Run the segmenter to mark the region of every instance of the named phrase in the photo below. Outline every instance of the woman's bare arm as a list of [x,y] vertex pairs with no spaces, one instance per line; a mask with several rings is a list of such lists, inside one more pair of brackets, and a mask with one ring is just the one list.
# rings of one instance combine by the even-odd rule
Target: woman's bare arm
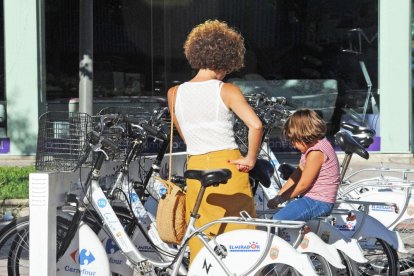
[[247,102],[244,96],[238,87],[232,84],[227,83],[222,86],[221,94],[223,101],[227,107],[231,109],[244,123],[249,129],[248,136],[248,150],[247,155],[243,158],[236,160],[231,160],[231,162],[240,166],[248,166],[248,170],[250,170],[254,167],[258,154],[262,136],[262,124],[260,120],[256,114]]
[[[168,91],[167,97],[168,99],[168,104],[170,112],[171,119],[173,120],[174,125],[183,141],[186,143],[179,125],[176,119],[175,113],[175,101],[177,93],[178,87],[176,86],[171,88]],[[174,112],[171,111],[173,111],[174,109]],[[174,103],[174,107],[173,105]]]

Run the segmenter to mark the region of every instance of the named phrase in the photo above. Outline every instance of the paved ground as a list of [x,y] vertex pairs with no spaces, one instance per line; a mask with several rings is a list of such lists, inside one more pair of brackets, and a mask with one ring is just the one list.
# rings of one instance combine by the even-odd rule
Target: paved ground
[[0,156],[0,167],[11,166],[16,166],[18,167],[23,166],[27,166],[34,165],[35,163],[35,156]]

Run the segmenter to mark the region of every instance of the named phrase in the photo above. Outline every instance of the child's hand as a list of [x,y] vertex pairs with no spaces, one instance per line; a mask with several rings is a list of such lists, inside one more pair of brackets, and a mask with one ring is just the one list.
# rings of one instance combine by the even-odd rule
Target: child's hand
[[280,204],[286,201],[286,200],[283,199],[282,196],[278,195],[276,196],[272,199],[268,201],[267,206],[268,208],[273,209],[277,208]]

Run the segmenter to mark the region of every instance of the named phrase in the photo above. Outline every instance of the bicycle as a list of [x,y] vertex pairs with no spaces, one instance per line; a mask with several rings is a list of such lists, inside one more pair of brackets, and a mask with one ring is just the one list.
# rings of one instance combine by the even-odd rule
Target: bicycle
[[[360,146],[356,145],[352,148],[348,147],[345,152],[344,165],[342,179],[343,186],[341,187],[340,194],[341,198],[356,199],[371,203],[369,207],[365,206],[364,210],[369,214],[382,222],[388,229],[396,231],[400,233],[404,247],[409,250],[405,252],[400,250],[398,253],[400,274],[411,274],[414,270],[413,250],[414,240],[412,233],[414,222],[410,209],[414,202],[411,192],[414,186],[414,183],[409,179],[413,172],[411,169],[402,169],[381,167],[379,168],[369,168],[358,170],[347,175],[345,173],[353,154],[357,152],[362,152],[362,148],[366,148],[373,142],[372,138],[375,134],[375,131],[369,128],[348,123],[342,123],[342,127],[351,133]],[[392,199],[394,203],[383,205],[375,204],[375,202],[385,202]],[[357,204],[352,204],[347,207],[354,209],[361,209],[361,206]],[[364,159],[368,159],[368,155],[364,155]],[[373,177],[372,174],[379,175]]]

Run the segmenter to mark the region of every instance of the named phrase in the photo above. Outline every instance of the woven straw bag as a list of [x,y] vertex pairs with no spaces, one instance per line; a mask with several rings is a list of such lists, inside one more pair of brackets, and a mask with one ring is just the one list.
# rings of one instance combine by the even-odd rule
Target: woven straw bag
[[[174,100],[173,100],[171,114],[170,141],[169,171],[168,180],[158,178],[166,187],[167,191],[164,197],[160,199],[158,203],[156,220],[158,233],[161,239],[165,242],[175,244],[180,244],[184,236],[187,226],[186,222],[185,193],[178,186],[171,182],[172,160],[172,151],[173,129],[173,110]],[[173,96],[175,100],[175,94],[179,86],[176,86]]]
[[158,232],[161,239],[165,242],[175,244],[180,244],[184,236],[187,226],[185,216],[186,212],[185,203],[185,193],[175,184],[168,180],[161,180],[167,188],[167,192],[164,198],[160,199],[158,204],[156,221],[157,225]]

